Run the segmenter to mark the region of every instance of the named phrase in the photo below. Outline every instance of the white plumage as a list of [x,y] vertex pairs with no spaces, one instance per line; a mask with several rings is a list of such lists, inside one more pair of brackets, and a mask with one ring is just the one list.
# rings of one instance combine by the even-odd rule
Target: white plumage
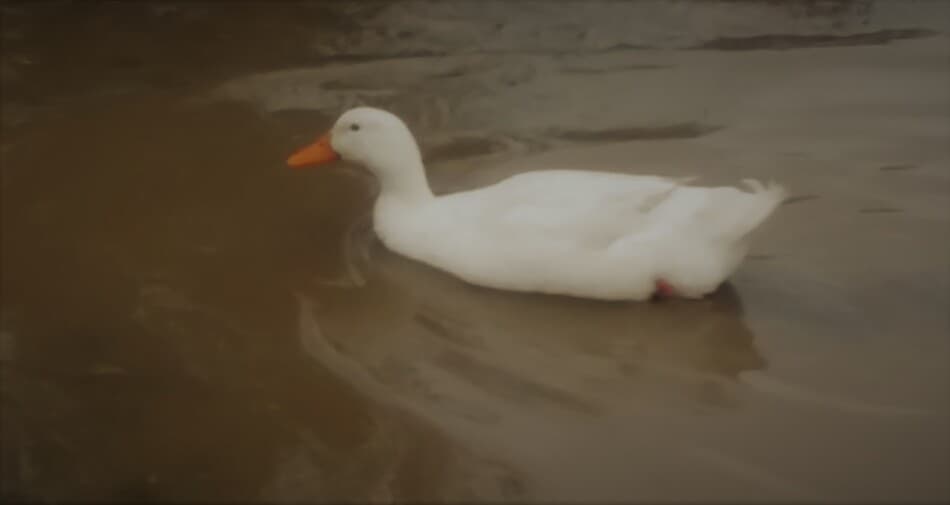
[[682,297],[700,297],[713,291],[736,270],[746,254],[749,234],[765,221],[784,198],[784,191],[779,185],[747,180],[748,192],[733,187],[699,188],[669,178],[574,170],[528,171],[487,187],[435,197],[427,184],[419,150],[411,133],[400,119],[386,111],[362,107],[343,113],[329,134],[333,151],[344,158],[364,165],[380,179],[381,190],[374,207],[374,228],[384,245],[396,252],[455,275],[473,284],[508,290],[549,293],[608,300],[643,300],[652,297],[660,285]]

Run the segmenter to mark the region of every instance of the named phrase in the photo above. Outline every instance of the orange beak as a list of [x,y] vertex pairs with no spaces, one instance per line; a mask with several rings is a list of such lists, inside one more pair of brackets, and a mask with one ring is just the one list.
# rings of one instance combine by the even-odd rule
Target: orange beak
[[288,166],[295,168],[301,168],[328,163],[340,159],[339,154],[335,152],[332,148],[330,140],[330,133],[326,133],[320,137],[313,143],[300,149],[290,156],[287,161]]

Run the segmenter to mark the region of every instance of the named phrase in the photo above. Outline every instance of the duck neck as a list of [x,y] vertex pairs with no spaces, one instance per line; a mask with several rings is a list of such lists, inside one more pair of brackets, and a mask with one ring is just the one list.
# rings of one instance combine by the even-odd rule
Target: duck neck
[[382,167],[376,171],[381,186],[380,197],[392,198],[397,199],[407,204],[419,204],[424,203],[434,198],[426,177],[425,169],[420,156],[415,157],[396,163],[392,163],[392,166]]

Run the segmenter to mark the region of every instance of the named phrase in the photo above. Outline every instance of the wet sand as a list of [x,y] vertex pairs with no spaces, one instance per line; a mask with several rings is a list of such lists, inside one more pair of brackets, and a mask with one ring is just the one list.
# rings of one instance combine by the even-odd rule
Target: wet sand
[[[2,498],[15,500],[340,502],[390,501],[621,502],[651,501],[944,502],[950,499],[950,316],[950,149],[950,8],[943,2],[590,2],[581,13],[573,2],[446,2],[45,4],[2,4],[2,142],[0,146],[0,377]],[[369,229],[374,180],[351,166],[297,173],[283,166],[287,153],[325,128],[341,110],[359,103],[388,107],[404,116],[422,142],[435,192],[473,188],[528,169],[572,168],[699,177],[699,184],[733,183],[745,177],[780,180],[793,195],[757,237],[750,259],[728,285],[707,300],[636,304],[507,293],[471,286],[384,250]]]

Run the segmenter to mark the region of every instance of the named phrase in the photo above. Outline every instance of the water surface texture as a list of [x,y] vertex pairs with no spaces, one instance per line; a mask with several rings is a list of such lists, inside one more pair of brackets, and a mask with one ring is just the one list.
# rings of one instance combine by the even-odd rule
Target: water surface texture
[[[3,2],[2,17],[0,392],[2,498],[19,500],[329,502],[456,501],[475,502],[844,502],[950,501],[950,143],[950,2],[734,2],[455,2]],[[358,103],[386,107],[402,115],[420,138],[436,193],[477,187],[529,169],[570,168],[697,177],[697,184],[733,183],[745,177],[780,180],[792,195],[758,236],[749,260],[728,285],[705,301],[609,303],[481,289],[390,253],[374,238],[369,219],[375,184],[363,171],[342,164],[310,171],[290,171],[283,163],[289,153],[324,130],[341,111]]]

